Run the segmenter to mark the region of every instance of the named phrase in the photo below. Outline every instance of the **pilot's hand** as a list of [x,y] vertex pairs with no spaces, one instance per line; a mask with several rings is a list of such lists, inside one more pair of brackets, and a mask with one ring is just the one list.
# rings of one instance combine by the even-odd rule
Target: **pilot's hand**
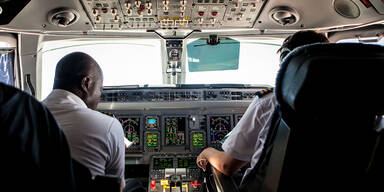
[[202,151],[198,157],[197,156],[196,163],[198,166],[199,167],[205,172],[206,170],[206,166],[208,163],[208,161],[206,157],[205,158],[204,150],[203,153]]
[[129,148],[133,143],[130,141],[125,137],[124,138],[124,143],[126,148]]

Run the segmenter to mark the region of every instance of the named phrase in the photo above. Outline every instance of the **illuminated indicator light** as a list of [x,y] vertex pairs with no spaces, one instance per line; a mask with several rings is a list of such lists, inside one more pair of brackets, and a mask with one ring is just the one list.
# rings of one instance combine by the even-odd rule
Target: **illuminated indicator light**
[[153,192],[155,190],[156,186],[156,180],[154,179],[152,179],[150,183],[151,189]]
[[140,5],[139,8],[140,10],[144,10],[145,9],[145,5]]
[[216,11],[214,11],[210,14],[212,14],[212,16],[217,16],[218,12]]
[[190,184],[193,188],[197,188],[197,186],[201,185],[199,181],[197,180],[193,180],[195,181],[191,181]]
[[198,14],[200,17],[204,16],[204,12],[203,11],[199,11],[201,12],[198,12]]
[[106,14],[107,12],[108,14],[108,9],[107,8],[103,8],[102,11],[102,13]]
[[163,178],[160,182],[160,183],[162,186],[166,185],[170,185],[168,183],[168,180],[163,180]]

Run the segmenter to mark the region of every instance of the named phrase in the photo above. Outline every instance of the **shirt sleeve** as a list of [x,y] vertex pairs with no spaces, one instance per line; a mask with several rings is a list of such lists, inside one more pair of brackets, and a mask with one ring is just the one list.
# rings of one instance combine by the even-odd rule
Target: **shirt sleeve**
[[249,106],[244,114],[241,119],[232,131],[230,135],[223,144],[222,147],[224,151],[234,158],[243,161],[251,161],[252,157],[255,153],[260,148],[258,140],[259,140],[263,129],[270,125],[267,123],[270,121],[269,117],[270,117],[269,113],[273,112],[272,100],[273,94],[270,94],[262,98],[255,98]]
[[114,118],[110,126],[110,130],[108,134],[108,141],[110,154],[110,158],[106,165],[105,174],[108,174],[115,175],[121,178],[122,186],[123,188],[125,185],[125,181],[124,177],[125,169],[125,153],[124,134],[123,129],[120,123],[115,119]]

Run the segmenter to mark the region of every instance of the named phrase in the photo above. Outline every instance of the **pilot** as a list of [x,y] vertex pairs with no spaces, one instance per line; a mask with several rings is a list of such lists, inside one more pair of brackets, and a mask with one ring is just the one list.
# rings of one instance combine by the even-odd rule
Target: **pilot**
[[[223,144],[222,147],[224,151],[220,151],[213,148],[207,148],[202,151],[197,158],[197,165],[205,171],[208,162],[219,171],[226,175],[230,176],[234,175],[237,171],[249,162],[250,162],[251,167],[247,169],[244,176],[248,174],[256,164],[261,154],[272,119],[272,115],[276,102],[272,89],[271,89],[253,100],[240,120]],[[281,62],[287,54],[292,50],[298,47],[309,44],[318,43],[326,43],[330,41],[322,34],[310,30],[306,31],[300,31],[286,38],[278,52],[280,55]]]
[[43,102],[51,112],[58,123],[62,128],[64,133],[68,140],[72,157],[81,163],[89,169],[93,177],[97,175],[115,175],[121,178],[121,187],[125,186],[124,178],[125,160],[125,144],[130,145],[124,138],[123,128],[117,119],[111,117],[103,114],[95,110],[99,102],[103,85],[103,74],[101,68],[92,57],[84,53],[78,52],[74,52],[63,57],[58,63],[56,69],[53,90],[47,98]]

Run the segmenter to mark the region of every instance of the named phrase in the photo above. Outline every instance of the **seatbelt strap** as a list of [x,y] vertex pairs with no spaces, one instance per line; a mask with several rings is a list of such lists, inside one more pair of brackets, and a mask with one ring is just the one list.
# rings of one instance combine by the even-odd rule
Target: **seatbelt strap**
[[286,150],[288,143],[290,133],[290,129],[283,119],[281,119],[278,128],[274,142],[272,151],[270,159],[266,173],[266,176],[262,187],[261,192],[273,192],[277,191],[283,166],[284,159]]

